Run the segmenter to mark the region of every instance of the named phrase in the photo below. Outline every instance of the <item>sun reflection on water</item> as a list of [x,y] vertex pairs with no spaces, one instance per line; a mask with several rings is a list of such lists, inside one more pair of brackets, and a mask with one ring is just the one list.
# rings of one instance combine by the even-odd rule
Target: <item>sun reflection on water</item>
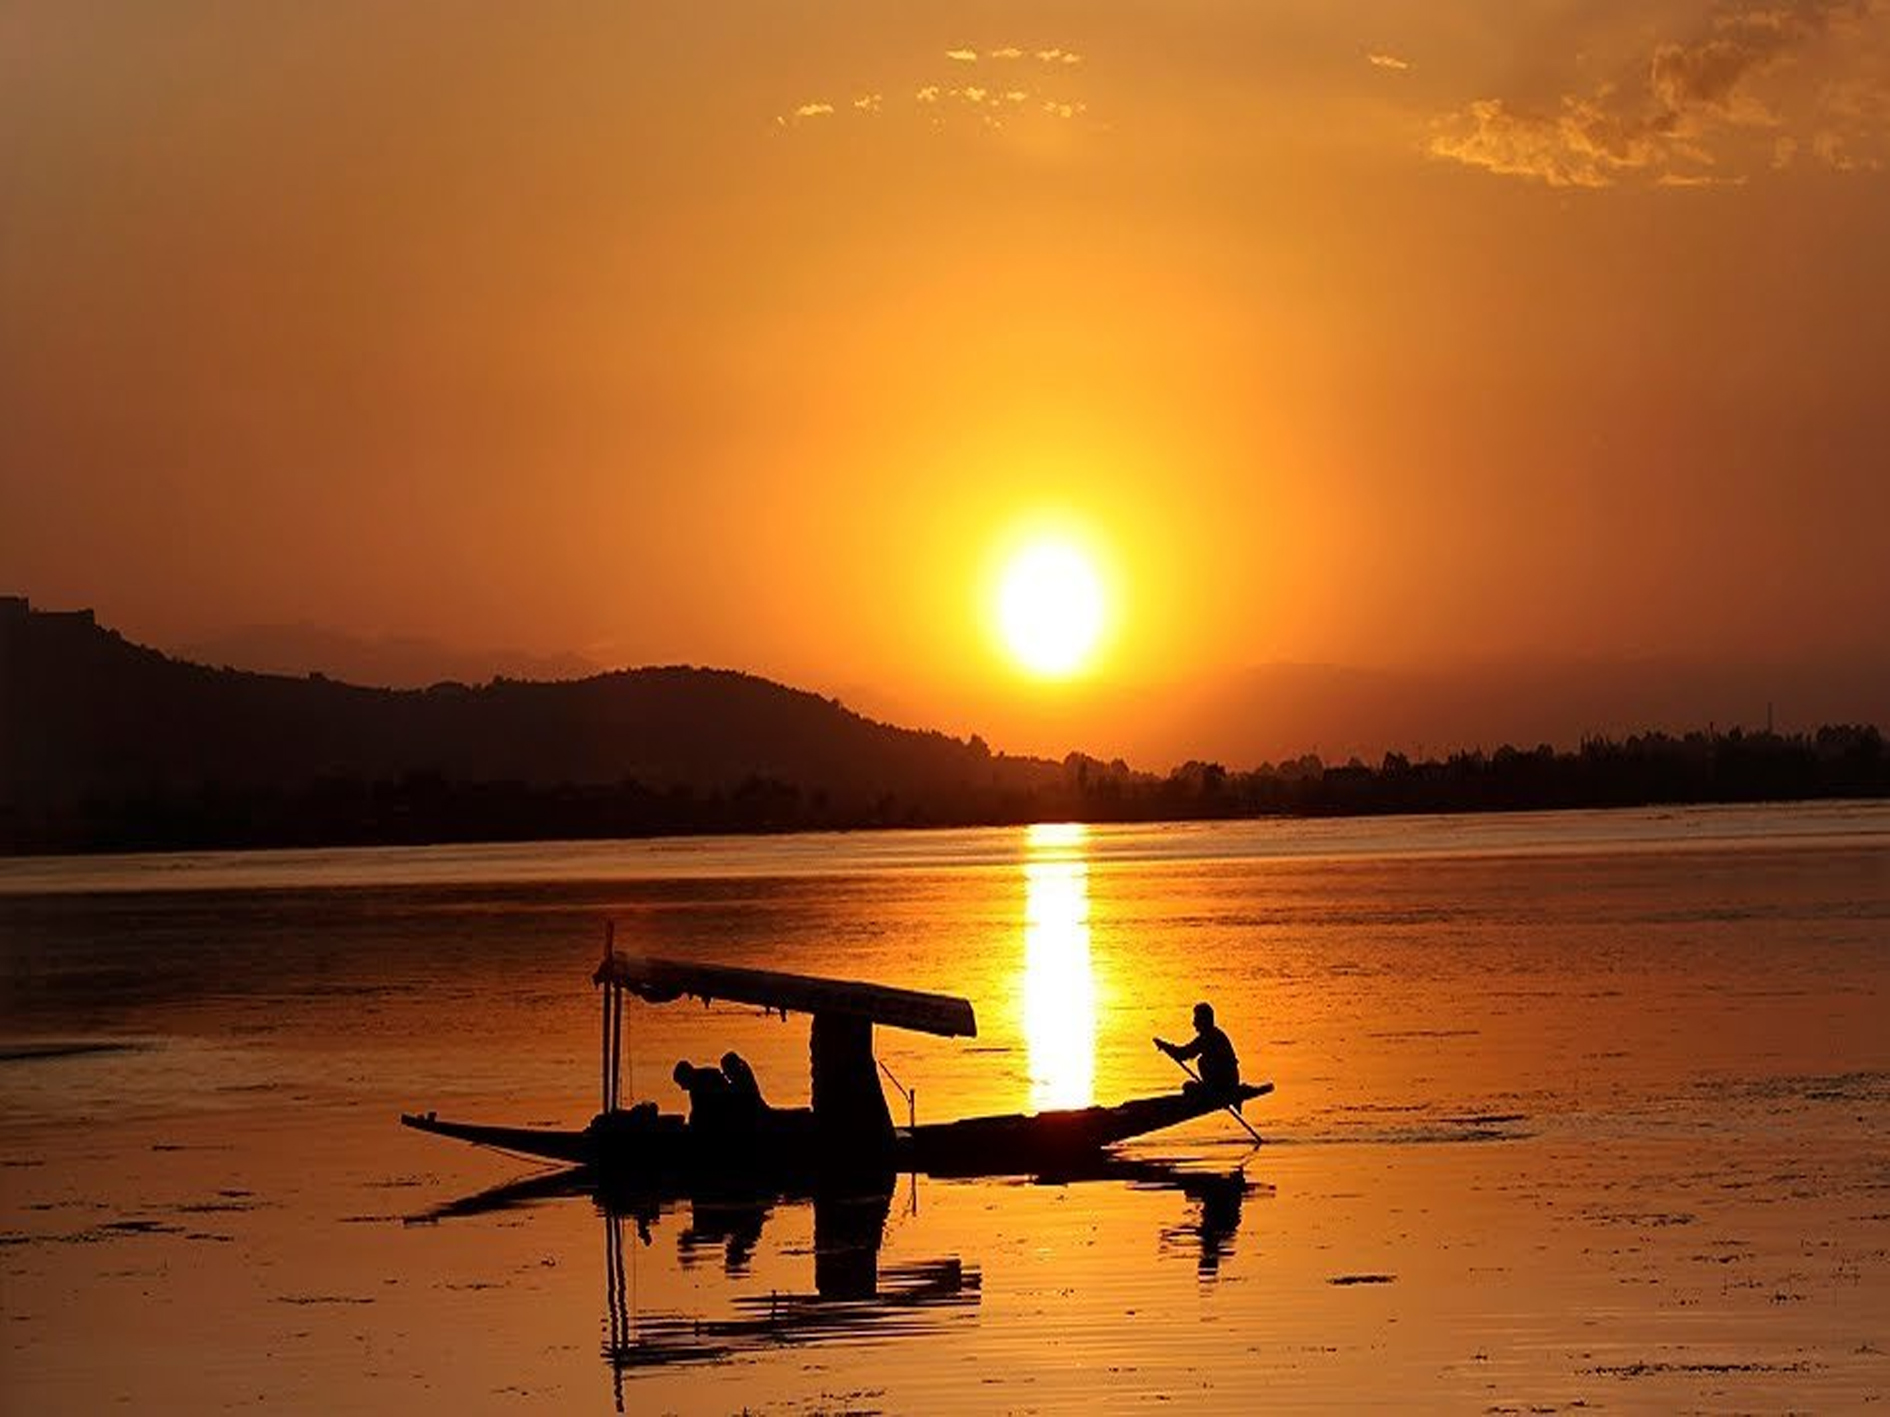
[[1091,955],[1086,828],[1079,824],[1045,824],[1028,827],[1026,839],[1023,1028],[1027,1047],[1031,1106],[1037,1110],[1088,1106],[1094,1101],[1096,990]]

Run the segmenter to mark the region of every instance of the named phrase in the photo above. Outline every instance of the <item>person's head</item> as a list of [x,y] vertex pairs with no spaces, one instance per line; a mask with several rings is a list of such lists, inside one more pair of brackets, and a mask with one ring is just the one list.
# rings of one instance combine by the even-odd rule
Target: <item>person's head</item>
[[722,1055],[720,1062],[720,1067],[724,1073],[732,1076],[746,1069],[747,1064],[736,1051],[731,1050]]
[[675,1082],[679,1085],[687,1087],[694,1077],[696,1069],[688,1060],[680,1060],[675,1065],[672,1075]]
[[1196,1004],[1193,1010],[1193,1021],[1197,1030],[1203,1030],[1214,1025],[1214,1012],[1211,1005],[1205,1002],[1201,1002]]

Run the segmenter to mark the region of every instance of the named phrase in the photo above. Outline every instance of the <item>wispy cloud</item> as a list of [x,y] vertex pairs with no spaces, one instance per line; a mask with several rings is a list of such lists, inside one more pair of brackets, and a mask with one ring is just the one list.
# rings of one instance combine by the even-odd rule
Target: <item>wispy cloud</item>
[[1635,123],[1626,122],[1608,111],[1605,92],[1597,99],[1562,98],[1556,111],[1545,113],[1517,110],[1501,99],[1476,100],[1442,126],[1429,145],[1431,153],[1500,174],[1533,177],[1554,186],[1598,188],[1613,185],[1623,173],[1651,166],[1664,150],[1662,143]]
[[945,57],[956,63],[977,63],[981,60],[992,62],[1009,62],[1033,59],[1043,64],[1066,67],[1080,64],[1084,61],[1079,53],[1058,46],[1030,51],[1014,45],[1006,45],[983,51],[969,47],[961,47],[945,50]]
[[1737,130],[1781,129],[1786,121],[1761,91],[1763,81],[1796,62],[1828,35],[1882,12],[1879,0],[1784,0],[1764,7],[1752,4],[1720,11],[1692,41],[1660,43],[1649,54],[1640,80],[1602,86],[1583,94],[1565,94],[1547,106],[1531,107],[1500,98],[1478,99],[1440,123],[1429,144],[1432,154],[1498,173],[1534,178],[1553,186],[1601,188],[1633,178],[1667,186],[1727,185],[1738,180],[1712,171],[1722,155],[1720,139]]
[[[1012,121],[1076,120],[1088,113],[1088,104],[1069,90],[1078,77],[1068,72],[1084,61],[1078,52],[1060,47],[1029,50],[1012,44],[984,50],[963,46],[941,51],[950,68],[962,74],[969,65],[981,67],[980,82],[960,83],[944,78],[903,91],[908,98],[893,97],[892,104],[923,112],[930,128],[947,127],[954,113],[985,128],[1002,128]],[[802,104],[774,120],[778,127],[794,127],[811,120],[836,116],[836,105],[823,99]],[[878,90],[859,94],[844,105],[845,109],[864,116],[889,112],[886,95]]]
[[799,105],[789,114],[776,119],[777,124],[804,121],[833,115],[835,110],[832,104],[822,101],[815,101]]
[[1371,66],[1382,69],[1400,72],[1408,71],[1411,67],[1410,62],[1397,56],[1383,52],[1371,52],[1366,55],[1367,61]]

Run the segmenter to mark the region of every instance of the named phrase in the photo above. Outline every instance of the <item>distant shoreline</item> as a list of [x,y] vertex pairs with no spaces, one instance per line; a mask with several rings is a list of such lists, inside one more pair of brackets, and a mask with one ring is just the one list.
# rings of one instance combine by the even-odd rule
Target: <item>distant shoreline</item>
[[198,838],[169,842],[147,841],[132,845],[100,843],[76,847],[0,847],[0,861],[67,857],[176,855],[196,852],[263,853],[276,851],[451,847],[493,847],[722,838],[765,838],[798,835],[848,835],[1014,828],[1050,822],[1075,822],[1090,826],[1152,826],[1274,821],[1342,821],[1427,816],[1492,817],[1544,812],[1600,812],[1719,807],[1784,807],[1839,803],[1890,803],[1890,783],[1875,792],[1841,792],[1771,797],[1657,798],[1603,802],[1511,802],[1451,807],[1416,805],[1361,807],[1355,809],[1094,816],[1043,814],[987,819],[703,826],[624,832],[417,836],[399,835],[247,840]]
[[849,878],[962,870],[1009,872],[1041,860],[1078,862],[1103,871],[1185,860],[1267,869],[1298,864],[1469,858],[1518,861],[1640,852],[1695,854],[1718,863],[1747,852],[1782,852],[1843,842],[1863,851],[1890,852],[1890,798],[1858,800],[1490,813],[911,829],[379,846],[0,857],[0,907],[29,898],[372,890],[591,891],[597,901],[640,883],[692,880]]
[[1197,759],[1160,775],[1074,751],[1059,760],[997,753],[984,741],[874,722],[825,697],[738,672],[675,666],[620,671],[581,681],[379,690],[188,664],[128,642],[84,612],[44,613],[20,596],[0,598],[0,856],[594,840],[896,828],[1012,826],[1044,821],[1149,822],[1493,812],[1890,798],[1890,751],[1878,726],[1847,722],[1791,734],[1735,729],[1586,738],[1576,749],[1504,746],[1415,761],[1397,752],[1330,765],[1313,753],[1244,771]]

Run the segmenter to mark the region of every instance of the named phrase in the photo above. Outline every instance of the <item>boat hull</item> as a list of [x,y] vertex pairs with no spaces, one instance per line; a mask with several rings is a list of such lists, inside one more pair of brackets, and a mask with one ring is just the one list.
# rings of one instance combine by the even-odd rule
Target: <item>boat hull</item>
[[612,1113],[581,1130],[498,1126],[442,1120],[432,1113],[402,1115],[401,1124],[423,1132],[530,1157],[588,1166],[619,1177],[688,1182],[720,1178],[790,1188],[817,1184],[827,1178],[914,1172],[943,1176],[1033,1174],[1074,1164],[1118,1142],[1173,1126],[1268,1094],[1271,1083],[1219,1092],[1196,1090],[1138,1098],[1111,1106],[983,1117],[898,1130],[889,1152],[837,1159],[817,1143],[811,1112],[804,1109],[771,1109],[748,1134],[707,1138],[678,1115],[641,1111]]
[[944,1176],[967,1175],[1028,1174],[1074,1163],[1113,1144],[1190,1121],[1268,1094],[1271,1082],[1224,1091],[1193,1090],[1134,1099],[1110,1106],[984,1117],[921,1126],[900,1134],[898,1170]]

